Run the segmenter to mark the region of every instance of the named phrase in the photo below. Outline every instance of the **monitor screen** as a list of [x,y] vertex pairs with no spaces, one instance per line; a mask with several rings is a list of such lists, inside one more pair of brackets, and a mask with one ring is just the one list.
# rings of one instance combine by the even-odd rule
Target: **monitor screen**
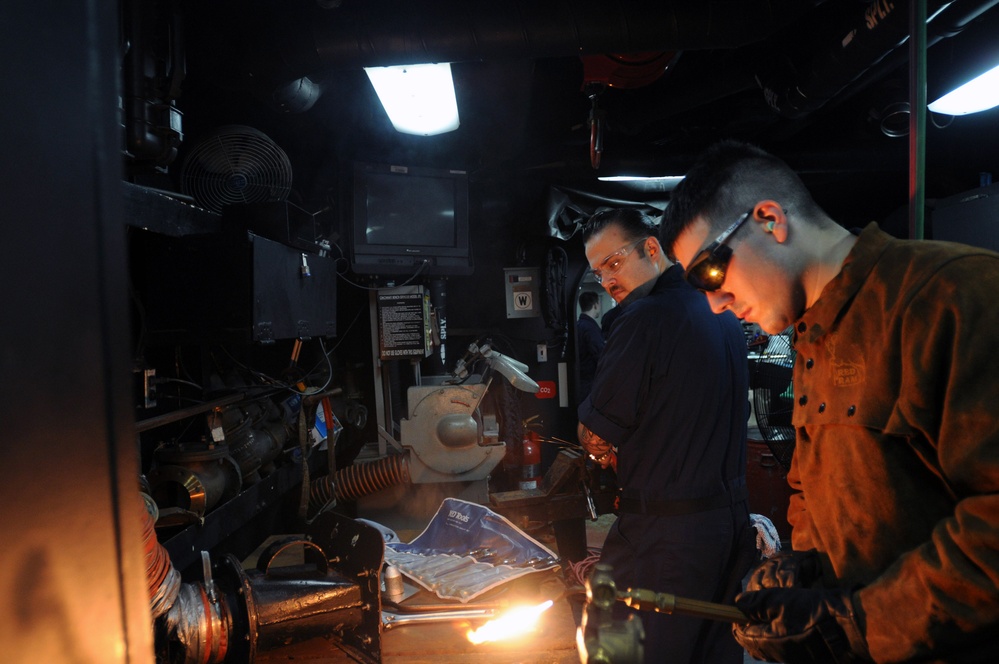
[[450,178],[402,177],[393,174],[371,173],[367,175],[365,207],[366,214],[365,243],[371,245],[391,245],[449,247],[456,247],[455,218],[455,192],[456,182]]
[[467,174],[463,171],[382,164],[356,163],[353,170],[351,260],[352,271],[359,274],[471,274],[472,266],[469,238]]

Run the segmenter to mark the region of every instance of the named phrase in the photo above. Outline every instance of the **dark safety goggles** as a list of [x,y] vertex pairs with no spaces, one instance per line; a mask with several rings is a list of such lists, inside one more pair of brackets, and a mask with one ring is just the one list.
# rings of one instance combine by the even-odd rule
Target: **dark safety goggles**
[[705,292],[715,291],[723,284],[726,274],[727,267],[733,253],[732,248],[725,243],[731,236],[752,214],[752,209],[742,215],[710,244],[696,255],[684,272],[686,281],[699,290]]

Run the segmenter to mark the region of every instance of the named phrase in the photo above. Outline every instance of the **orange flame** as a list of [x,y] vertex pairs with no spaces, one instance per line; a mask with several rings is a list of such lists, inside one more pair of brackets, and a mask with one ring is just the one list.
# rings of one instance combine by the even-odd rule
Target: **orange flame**
[[521,636],[534,630],[537,622],[543,612],[550,608],[553,604],[552,599],[538,605],[522,607],[510,610],[498,618],[488,621],[476,630],[469,630],[467,636],[470,642],[476,645],[489,641],[496,641]]

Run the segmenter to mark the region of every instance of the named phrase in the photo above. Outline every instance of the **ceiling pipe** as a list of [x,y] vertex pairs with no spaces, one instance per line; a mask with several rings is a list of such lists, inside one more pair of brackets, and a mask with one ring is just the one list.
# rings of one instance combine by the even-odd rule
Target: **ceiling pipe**
[[291,80],[342,69],[437,62],[526,59],[613,53],[625,54],[648,51],[735,48],[760,41],[810,11],[812,4],[794,0],[747,0],[741,3],[721,0],[636,0],[616,3],[594,0],[555,2],[540,0],[511,0],[501,3],[471,3],[460,0],[432,0],[416,3],[402,3],[395,0],[367,0],[363,2],[345,2],[332,9],[310,3],[304,13],[293,16],[283,2],[273,6],[261,26],[262,33],[246,53],[260,72],[274,80]]
[[[613,113],[619,130],[626,121],[629,131],[635,133],[722,98],[763,88],[768,107],[775,111],[774,122],[752,140],[780,143],[789,141],[815,120],[814,111],[839,105],[906,64],[908,57],[907,49],[899,46],[886,54],[881,50],[870,52],[871,62],[859,57],[851,68],[831,56],[816,57],[812,70],[805,66],[791,67],[803,71],[799,81],[791,83],[768,70],[753,71],[757,68],[750,60],[731,61],[731,54],[721,51],[708,55],[709,61],[698,61],[695,67],[684,69],[684,63],[692,61],[682,56],[678,65],[671,72],[670,86],[664,86],[661,91],[644,98],[638,107],[631,101],[608,102],[607,109]],[[971,23],[999,4],[999,0],[961,0],[949,4],[928,24],[927,35],[928,48],[947,38],[965,34]],[[892,127],[897,128],[896,136],[907,136],[910,105],[904,99],[904,90],[894,110]],[[975,38],[972,43],[976,55],[999,50],[982,47],[981,39]],[[961,40],[962,58],[967,55],[966,40]],[[873,170],[878,171],[885,165],[875,159]],[[683,95],[672,94],[672,88],[684,89]],[[980,21],[973,32],[981,33],[983,26]],[[819,69],[818,62],[831,63],[829,67]],[[824,93],[828,98],[824,98],[819,86],[829,87]],[[899,16],[908,24],[908,14]],[[933,71],[929,75],[932,93]],[[631,113],[640,106],[641,114]],[[893,129],[882,129],[888,136]],[[791,122],[778,122],[783,117]],[[803,94],[809,98],[800,102]]]
[[184,55],[180,19],[176,13],[171,13],[166,22],[157,22],[160,17],[158,7],[136,0],[128,0],[122,3],[122,28],[126,47],[122,64],[123,93],[121,101],[123,114],[126,155],[132,162],[157,167],[166,167],[176,158],[182,137],[182,117],[175,105],[184,76]]
[[[963,34],[972,38],[969,47],[967,37],[959,41],[963,60],[969,55],[968,50],[973,50],[975,55],[987,51],[983,46],[983,26],[980,20],[974,27],[970,24],[998,4],[999,0],[956,1],[947,7],[927,25],[927,49],[948,38]],[[844,103],[859,93],[905,66],[909,59],[908,49],[899,46],[867,68],[831,99],[813,109],[822,108],[826,110]],[[893,111],[892,128],[882,127],[882,132],[891,137],[903,137],[908,135],[910,105],[903,91],[881,111],[883,115]],[[779,142],[789,140],[816,118],[810,110],[807,115],[799,116],[795,121],[772,127],[767,139]],[[984,32],[986,45],[993,43],[991,28],[986,28]],[[932,66],[928,77],[931,88],[935,79]],[[995,15],[991,14],[985,19],[990,24]],[[950,68],[943,64],[939,69]],[[974,28],[966,33],[966,28]]]
[[[821,108],[832,99],[841,97],[844,91],[855,84],[885,61],[902,60],[909,35],[909,2],[902,0],[876,0],[863,8],[859,13],[856,25],[843,36],[840,41],[818,58],[802,79],[791,83],[768,81],[766,73],[757,77],[767,103],[781,116],[794,119],[802,118]],[[973,0],[949,2],[942,0],[927,0],[927,22],[932,28],[928,44],[932,45],[944,38],[959,34],[970,22],[998,4],[999,0]]]

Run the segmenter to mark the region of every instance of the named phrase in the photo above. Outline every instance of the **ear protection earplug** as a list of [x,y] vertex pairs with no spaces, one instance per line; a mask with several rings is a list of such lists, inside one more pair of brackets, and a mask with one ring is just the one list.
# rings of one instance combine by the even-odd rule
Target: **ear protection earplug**
[[765,225],[764,227],[766,232],[771,233],[774,231],[775,223],[777,222],[773,221],[768,221]]

